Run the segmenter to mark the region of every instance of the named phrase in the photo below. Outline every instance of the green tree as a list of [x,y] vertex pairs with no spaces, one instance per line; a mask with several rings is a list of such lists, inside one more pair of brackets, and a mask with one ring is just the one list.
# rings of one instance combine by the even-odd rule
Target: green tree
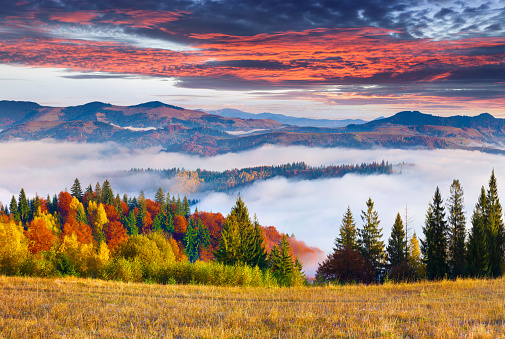
[[185,218],[189,218],[190,214],[190,207],[189,202],[186,196],[184,196],[182,206],[182,214]]
[[27,222],[29,218],[30,214],[30,210],[27,198],[24,189],[22,188],[20,192],[19,199],[18,207],[20,218],[22,222]]
[[102,198],[102,190],[101,186],[99,182],[97,182],[95,186],[95,188],[94,192],[96,197],[96,199],[95,199],[97,203],[103,203]]
[[17,202],[15,197],[13,194],[9,207],[9,209],[11,213],[12,215],[13,213],[14,219],[17,223],[18,222],[21,220]]
[[295,273],[300,273],[295,268],[292,255],[290,246],[288,241],[286,235],[283,236],[277,247],[274,251],[274,248],[270,253],[269,259],[271,271],[281,286],[288,286],[292,285],[295,277]]
[[359,248],[357,240],[356,225],[351,211],[349,205],[343,218],[342,223],[339,230],[340,235],[335,239],[334,243],[336,249],[342,247],[346,245],[350,246],[353,250],[357,250]]
[[447,253],[447,224],[445,218],[445,212],[442,199],[439,188],[437,186],[433,200],[433,201],[429,206],[426,217],[425,225],[423,229],[425,240],[421,241],[422,245],[422,250],[426,263],[426,273],[429,280],[442,279],[448,274]]
[[137,236],[139,232],[138,233],[137,220],[135,214],[133,210],[130,210],[127,220],[127,230],[129,235],[133,236]]
[[374,203],[370,197],[366,203],[367,207],[367,211],[362,211],[361,217],[363,222],[363,228],[359,230],[359,236],[358,242],[363,258],[370,263],[375,271],[376,277],[379,277],[384,266],[385,257],[384,248],[384,242],[381,240],[382,236],[382,228],[379,228],[380,221],[378,217],[378,213],[374,209]]
[[81,185],[77,177],[74,181],[73,186],[72,186],[70,191],[72,196],[77,198],[80,201],[82,201],[83,192],[82,191]]
[[465,267],[465,251],[466,229],[465,231],[466,219],[464,213],[464,207],[463,190],[458,180],[453,180],[450,189],[450,197],[447,205],[448,217],[448,226],[449,234],[448,238],[449,244],[449,251],[448,255],[449,259],[449,269],[453,277],[459,277],[463,276]]
[[159,203],[160,205],[160,209],[163,210],[165,209],[166,205],[165,195],[161,187],[159,187],[155,195],[155,201]]
[[487,199],[484,187],[482,187],[479,199],[474,209],[471,221],[472,222],[472,226],[470,230],[466,251],[466,273],[472,277],[484,277],[489,274],[488,253],[487,240],[485,224],[485,212],[487,204]]
[[108,180],[105,180],[102,187],[101,198],[101,200],[104,204],[109,205],[113,205],[115,204],[115,200],[113,191],[110,184]]
[[487,202],[485,214],[487,218],[486,223],[487,239],[488,255],[489,269],[491,276],[496,277],[500,276],[502,273],[503,261],[504,255],[503,257],[504,228],[502,209],[498,196],[496,177],[493,170],[489,182],[489,188],[487,192],[487,197],[486,202]]
[[388,257],[389,262],[392,267],[398,266],[404,262],[407,258],[407,254],[405,251],[407,242],[404,228],[400,213],[397,213],[396,217],[395,222],[391,231],[391,235],[388,241],[387,251]]
[[195,222],[193,218],[190,218],[188,224],[186,234],[183,239],[183,242],[185,246],[185,252],[190,262],[194,263],[199,257],[199,246],[198,231],[196,228]]

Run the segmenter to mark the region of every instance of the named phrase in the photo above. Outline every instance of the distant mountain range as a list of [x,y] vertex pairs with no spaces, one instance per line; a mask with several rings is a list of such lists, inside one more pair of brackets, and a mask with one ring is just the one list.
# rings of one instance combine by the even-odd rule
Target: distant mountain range
[[295,117],[281,114],[269,113],[257,113],[259,114],[250,113],[235,109],[227,108],[210,111],[205,111],[208,113],[231,118],[254,119],[270,119],[278,122],[284,124],[299,126],[328,127],[343,127],[352,124],[365,124],[367,121],[359,119],[344,119],[340,120],[322,119],[315,119]]
[[411,111],[400,112],[391,117],[364,123],[351,124],[341,127],[293,126],[270,119],[258,119],[220,116],[197,110],[190,110],[157,102],[150,102],[133,106],[118,106],[97,102],[71,107],[48,107],[29,102],[0,101],[0,141],[13,140],[37,140],[48,138],[65,141],[86,142],[98,142],[113,141],[131,147],[157,146],[169,151],[198,154],[207,156],[229,152],[238,152],[267,144],[328,147],[369,148],[377,147],[396,148],[423,148],[428,149],[443,148],[477,150],[504,153],[505,137],[505,120],[495,118],[486,112],[475,117],[464,116],[442,117]]

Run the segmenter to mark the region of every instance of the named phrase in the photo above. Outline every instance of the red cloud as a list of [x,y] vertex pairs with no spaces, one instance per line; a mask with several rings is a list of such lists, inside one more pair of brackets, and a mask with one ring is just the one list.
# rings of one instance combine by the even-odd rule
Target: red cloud
[[52,20],[62,22],[72,23],[87,24],[92,24],[89,22],[99,16],[99,13],[94,12],[80,11],[78,12],[73,12],[54,14],[49,16],[49,19]]

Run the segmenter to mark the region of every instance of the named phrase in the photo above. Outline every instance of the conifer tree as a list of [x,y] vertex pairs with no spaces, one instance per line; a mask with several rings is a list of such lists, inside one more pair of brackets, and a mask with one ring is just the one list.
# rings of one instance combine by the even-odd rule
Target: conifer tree
[[291,254],[291,248],[287,240],[286,234],[282,238],[277,246],[277,250],[271,251],[269,259],[270,265],[272,272],[278,281],[281,286],[290,286],[294,280],[295,268],[292,255]]
[[425,274],[425,266],[421,258],[421,253],[419,241],[417,237],[415,231],[409,242],[408,249],[408,261],[411,267],[413,267],[416,272],[418,278],[424,278]]
[[193,218],[190,218],[189,221],[185,237],[183,238],[183,242],[185,246],[185,252],[190,262],[194,263],[199,257],[199,252],[198,231],[196,228],[195,222]]
[[425,239],[422,243],[422,252],[424,256],[426,264],[426,273],[429,280],[442,279],[448,274],[447,251],[447,226],[445,218],[445,213],[442,199],[439,188],[437,187],[433,198],[433,202],[429,204],[429,206],[426,217],[425,225],[423,228]]
[[357,250],[359,247],[357,241],[356,227],[354,219],[351,211],[349,205],[343,218],[342,223],[339,230],[340,235],[336,238],[334,242],[335,246],[335,249],[342,247],[346,245],[350,246],[353,250]]
[[404,228],[400,213],[397,213],[396,217],[395,222],[391,231],[391,235],[388,241],[387,251],[388,257],[389,262],[392,267],[397,266],[403,263],[407,258],[407,254],[405,251],[407,240],[406,240]]
[[30,210],[29,206],[24,189],[22,188],[20,192],[19,198],[18,201],[19,201],[18,205],[19,215],[22,222],[27,222],[29,218]]
[[83,192],[82,191],[81,185],[77,177],[74,181],[73,186],[72,186],[70,191],[72,196],[77,198],[80,201],[82,201]]
[[383,267],[385,259],[384,246],[384,242],[381,240],[382,236],[382,228],[379,228],[380,221],[378,217],[378,213],[374,209],[374,203],[370,197],[366,203],[367,207],[367,211],[363,211],[361,216],[363,223],[363,228],[359,230],[359,235],[360,237],[358,241],[363,258],[370,263],[375,271],[377,279],[380,275]]
[[14,218],[15,221],[18,222],[21,220],[17,202],[15,197],[13,194],[9,207],[11,214],[13,214]]
[[158,213],[153,221],[153,227],[152,225],[153,232],[160,231],[163,229],[163,217],[164,213]]
[[102,187],[102,191],[101,193],[102,197],[101,199],[102,203],[106,204],[107,205],[113,205],[115,204],[115,200],[113,191],[110,184],[108,180],[105,180]]
[[466,229],[465,231],[466,219],[464,213],[464,207],[463,190],[458,180],[454,180],[450,188],[450,196],[447,207],[448,215],[448,226],[449,234],[448,238],[449,244],[449,269],[453,277],[460,277],[464,275],[465,261],[465,247]]
[[165,195],[161,187],[159,187],[155,195],[155,201],[160,204],[160,208],[161,210],[165,209],[166,205]]
[[189,202],[186,196],[184,196],[183,201],[183,205],[182,214],[185,218],[189,218],[190,214],[190,207]]
[[471,221],[472,222],[472,226],[470,230],[466,251],[466,274],[472,277],[484,277],[489,274],[488,251],[486,231],[485,222],[486,221],[485,214],[487,203],[486,193],[484,187],[482,187],[479,199],[474,209]]
[[94,193],[96,197],[95,196],[95,201],[98,203],[104,202],[102,200],[102,190],[101,186],[99,182],[97,182],[95,186],[95,188]]
[[132,208],[129,213],[129,215],[127,219],[127,230],[129,235],[134,236],[138,235],[138,230],[136,217]]
[[502,209],[498,196],[496,177],[493,170],[489,182],[489,188],[487,192],[487,197],[486,202],[487,202],[485,214],[487,218],[486,228],[487,234],[488,257],[489,269],[491,276],[496,277],[500,276],[502,272],[503,261],[504,257],[503,252],[503,247],[505,234]]

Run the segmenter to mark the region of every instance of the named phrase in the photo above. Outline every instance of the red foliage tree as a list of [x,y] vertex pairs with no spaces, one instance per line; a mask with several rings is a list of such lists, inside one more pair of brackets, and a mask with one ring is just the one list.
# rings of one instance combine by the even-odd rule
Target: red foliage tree
[[54,243],[56,239],[52,232],[48,229],[44,220],[39,218],[35,220],[31,221],[26,232],[26,236],[28,240],[28,248],[32,254],[36,254],[41,251],[47,251],[51,248]]
[[63,236],[67,235],[70,236],[75,233],[78,241],[84,244],[90,243],[93,239],[92,230],[90,226],[85,223],[81,222],[77,222],[74,217],[70,217],[64,225],[63,228]]
[[179,241],[182,240],[186,233],[187,229],[187,225],[188,225],[186,220],[183,216],[177,215],[174,219],[173,225],[174,227],[174,238]]
[[106,213],[108,221],[120,221],[121,219],[115,207],[116,206],[109,205],[105,205],[104,203],[104,209]]
[[62,217],[65,222],[67,218],[70,210],[70,205],[73,197],[72,197],[70,193],[66,192],[60,192],[58,197],[58,201],[57,205],[58,211]]
[[151,214],[151,219],[153,219],[154,220],[159,212],[161,207],[159,203],[155,201],[149,200],[151,199],[146,199],[146,207],[147,211]]
[[350,246],[347,245],[337,249],[324,260],[317,269],[316,276],[316,280],[322,282],[355,282],[368,283],[372,282],[374,275],[374,271],[369,262],[365,260],[357,250],[353,250]]
[[50,213],[49,212],[49,206],[47,200],[43,198],[40,198],[39,201],[40,205],[41,213],[46,214]]
[[222,228],[225,219],[221,213],[199,212],[194,214],[193,213],[193,218],[201,220],[204,226],[209,229],[211,240],[210,242],[211,244],[209,251],[216,250],[219,246]]
[[106,238],[108,246],[111,252],[119,245],[128,239],[127,231],[124,227],[120,222],[116,220],[112,220],[107,227],[106,234]]
[[150,212],[147,212],[142,224],[142,233],[144,234],[148,234],[152,232],[152,227],[153,221]]

